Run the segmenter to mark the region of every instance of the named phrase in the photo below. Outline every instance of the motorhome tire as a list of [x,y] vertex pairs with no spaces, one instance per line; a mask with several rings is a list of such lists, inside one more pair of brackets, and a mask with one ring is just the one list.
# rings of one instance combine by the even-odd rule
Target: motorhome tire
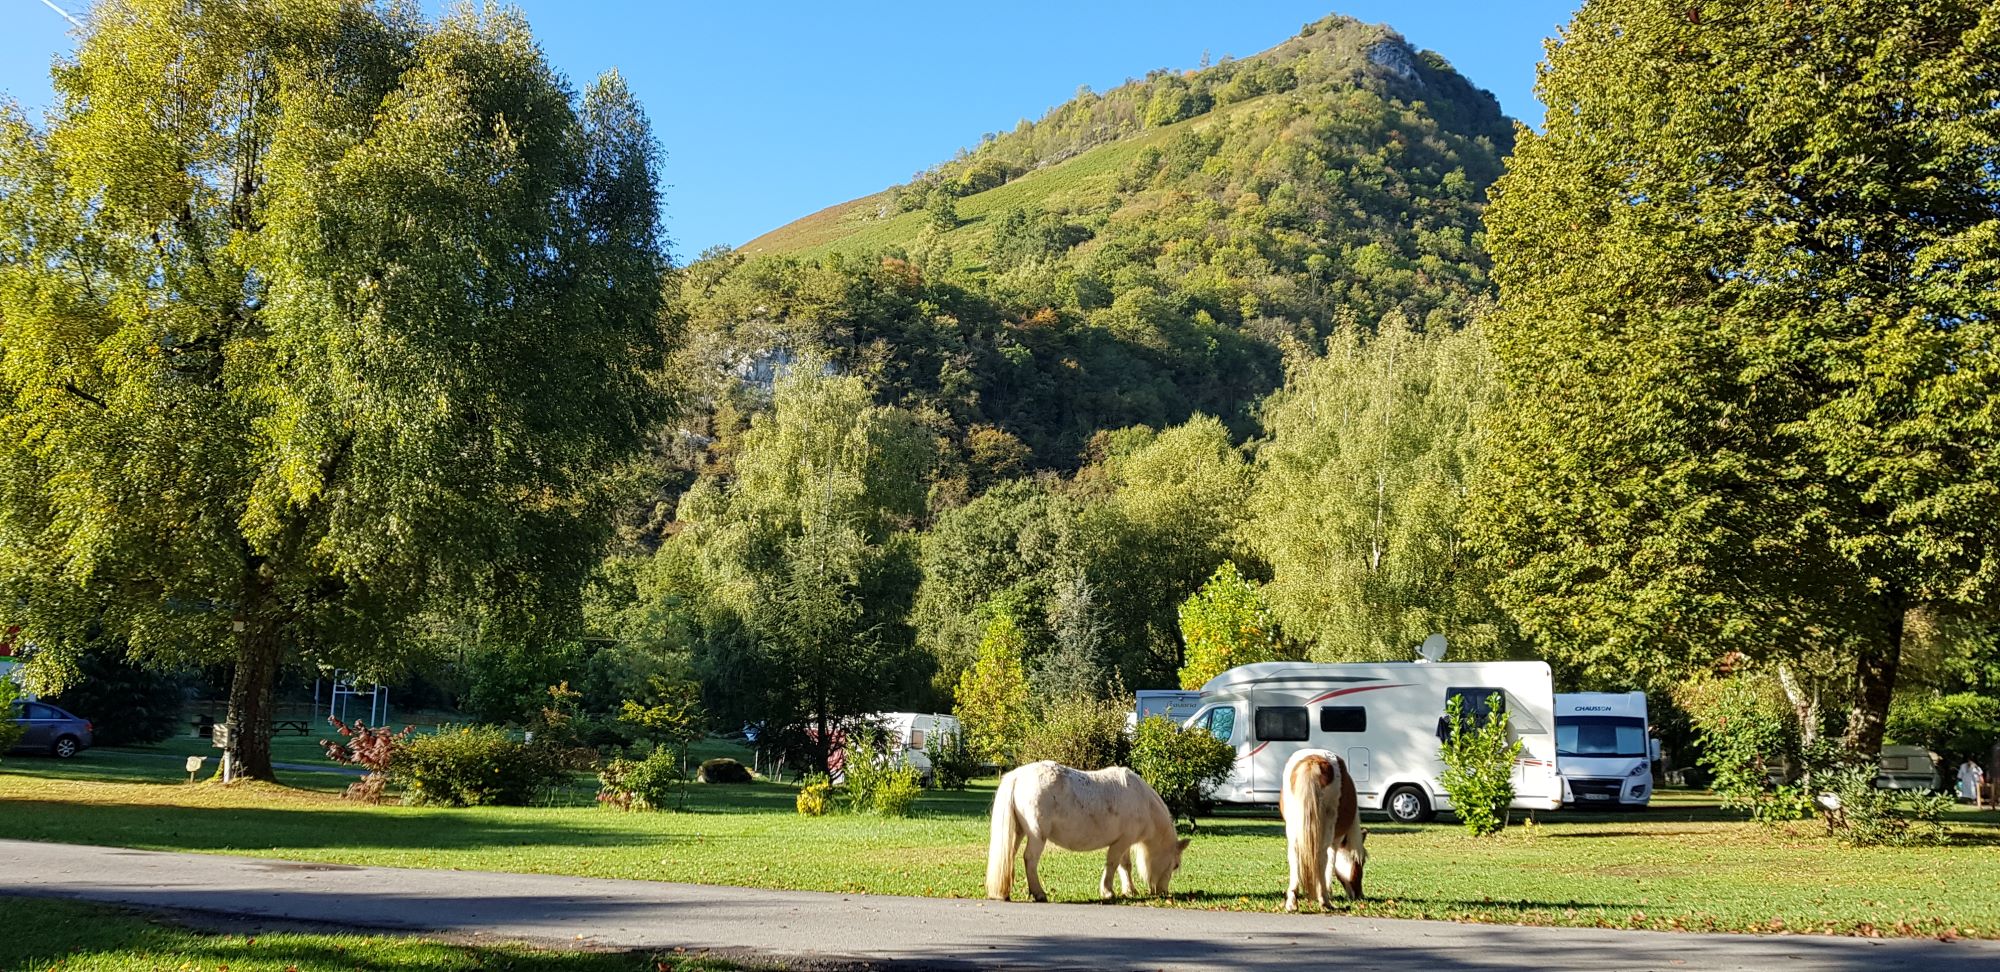
[[1435,813],[1427,797],[1419,787],[1404,785],[1392,789],[1385,798],[1384,807],[1392,821],[1400,823],[1422,823],[1434,819]]

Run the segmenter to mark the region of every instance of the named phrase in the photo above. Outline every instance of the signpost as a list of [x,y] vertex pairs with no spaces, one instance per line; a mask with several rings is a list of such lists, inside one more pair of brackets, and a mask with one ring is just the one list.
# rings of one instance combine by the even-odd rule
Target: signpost
[[192,755],[187,758],[186,765],[187,772],[189,773],[189,782],[193,783],[196,775],[202,768],[205,762],[205,758],[198,755]]
[[227,784],[233,781],[234,727],[232,723],[216,723],[212,730],[212,742],[215,747],[222,750],[221,763],[223,782]]

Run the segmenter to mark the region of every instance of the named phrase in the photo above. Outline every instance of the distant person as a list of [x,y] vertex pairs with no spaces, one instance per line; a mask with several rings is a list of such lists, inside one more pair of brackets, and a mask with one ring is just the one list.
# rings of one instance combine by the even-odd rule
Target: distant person
[[1957,795],[1959,799],[1979,803],[1985,776],[1984,770],[1973,761],[1967,759],[1960,767],[1957,774]]

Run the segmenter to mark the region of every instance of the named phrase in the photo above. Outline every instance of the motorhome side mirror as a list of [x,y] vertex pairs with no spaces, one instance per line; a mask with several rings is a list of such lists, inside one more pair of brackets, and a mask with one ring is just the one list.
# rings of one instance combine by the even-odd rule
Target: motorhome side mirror
[[1648,751],[1651,762],[1658,763],[1661,759],[1661,744],[1660,740],[1656,738],[1648,739]]
[[1436,728],[1436,736],[1442,742],[1448,740],[1450,735],[1446,717],[1438,717]]

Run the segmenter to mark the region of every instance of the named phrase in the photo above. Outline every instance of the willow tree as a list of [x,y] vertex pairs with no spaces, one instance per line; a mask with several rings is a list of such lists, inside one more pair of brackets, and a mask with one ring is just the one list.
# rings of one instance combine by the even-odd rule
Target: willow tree
[[1306,645],[1315,660],[1408,659],[1429,633],[1445,633],[1458,656],[1489,657],[1504,653],[1505,624],[1487,592],[1490,575],[1471,550],[1463,521],[1480,442],[1480,426],[1495,387],[1491,359],[1480,330],[1419,332],[1393,314],[1371,336],[1347,329],[1331,335],[1325,355],[1294,359],[1285,386],[1267,401],[1262,413],[1266,438],[1259,445],[1249,536],[1273,573],[1264,593],[1288,635]]
[[1483,541],[1507,571],[1500,594],[1525,627],[1557,651],[1600,666],[1670,672],[1733,652],[1779,664],[1800,653],[1838,652],[1852,704],[1846,745],[1861,755],[1878,748],[1910,617],[1924,613],[1991,614],[2000,588],[2000,364],[1994,354],[2000,276],[2000,8],[1985,0],[1689,3],[1684,0],[1591,0],[1551,45],[1538,87],[1548,109],[1543,133],[1522,132],[1487,219],[1502,309],[1489,323],[1508,396],[1494,437],[1492,488],[1480,502]]
[[343,0],[107,0],[96,5],[73,60],[54,69],[56,103],[39,126],[11,107],[0,113],[0,609],[37,646],[44,682],[61,682],[66,651],[95,623],[127,639],[136,654],[176,662],[233,662],[228,718],[238,725],[244,774],[270,779],[268,724],[279,666],[300,654],[354,668],[394,652],[409,617],[433,605],[476,601],[487,614],[543,630],[565,625],[606,530],[609,482],[665,411],[655,144],[643,114],[615,75],[577,95],[546,63],[517,14],[465,12],[428,24],[398,7]]

